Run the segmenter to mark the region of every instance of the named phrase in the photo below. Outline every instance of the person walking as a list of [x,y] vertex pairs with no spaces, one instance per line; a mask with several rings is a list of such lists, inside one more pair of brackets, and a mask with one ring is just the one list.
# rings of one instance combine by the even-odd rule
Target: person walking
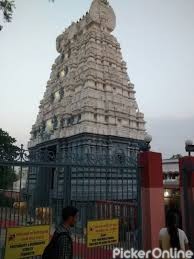
[[159,236],[159,245],[162,251],[170,251],[170,249],[181,251],[179,250],[186,252],[189,248],[189,242],[187,237],[184,231],[178,228],[178,223],[177,225],[178,220],[177,216],[175,213],[171,212],[167,214],[167,224],[166,228],[162,228],[160,231]]
[[49,244],[45,249],[43,254],[42,259],[72,259],[73,257],[73,243],[71,235],[71,228],[75,226],[77,219],[78,209],[74,207],[67,207],[62,210],[62,223],[57,227],[52,239],[51,240]]

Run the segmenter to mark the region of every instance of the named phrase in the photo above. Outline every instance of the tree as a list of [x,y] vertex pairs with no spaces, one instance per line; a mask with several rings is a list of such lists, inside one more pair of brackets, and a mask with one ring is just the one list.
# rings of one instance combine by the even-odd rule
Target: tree
[[[11,22],[14,8],[15,8],[15,5],[13,0],[0,0],[0,13],[2,14],[3,18],[4,21],[7,22]],[[0,31],[1,31],[3,27],[0,23]]]
[[[6,132],[1,129],[0,130],[0,160],[3,161],[13,161],[15,157],[17,157],[18,151],[19,153],[19,148],[13,144],[15,144],[16,140],[13,138]],[[11,167],[6,165],[7,166],[0,166],[0,189],[8,189],[12,187],[14,181],[15,182],[17,180],[17,176],[14,171]]]
[[[4,190],[12,189],[13,185],[14,182],[18,180],[18,178],[11,166],[1,166],[0,164],[0,206],[8,206],[13,203],[13,199],[4,196]],[[15,139],[11,137],[8,133],[4,131],[0,128],[0,161],[10,161],[17,157],[18,151],[19,153],[19,149],[18,147],[14,145],[16,141]]]
[[4,131],[0,128],[0,160],[12,160],[17,156],[20,149],[15,145],[14,144],[16,143],[16,139],[10,136],[8,133]]
[[[11,22],[13,14],[14,8],[15,10],[15,0],[0,0],[0,16],[2,13],[3,19],[6,22]],[[3,27],[0,23],[0,32],[3,28]],[[50,2],[54,2],[56,0],[49,0]]]

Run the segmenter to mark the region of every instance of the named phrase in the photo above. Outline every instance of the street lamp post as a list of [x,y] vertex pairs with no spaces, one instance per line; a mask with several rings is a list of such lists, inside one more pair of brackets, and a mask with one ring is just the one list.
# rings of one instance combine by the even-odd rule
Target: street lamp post
[[151,147],[150,142],[151,144],[152,138],[152,136],[148,134],[147,134],[144,139],[144,143],[142,145],[140,149],[140,151],[150,151]]
[[188,151],[188,155],[191,156],[191,153],[194,152],[194,145],[192,140],[187,140],[185,143],[185,149],[187,153]]

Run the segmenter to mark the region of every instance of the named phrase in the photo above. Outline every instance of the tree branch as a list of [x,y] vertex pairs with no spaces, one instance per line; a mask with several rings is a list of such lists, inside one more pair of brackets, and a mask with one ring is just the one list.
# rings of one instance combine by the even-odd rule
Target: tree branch
[[[11,22],[13,13],[13,8],[14,10],[15,6],[14,0],[0,0],[0,13],[2,13],[4,21],[7,22]],[[1,31],[3,27],[0,23],[0,31]]]

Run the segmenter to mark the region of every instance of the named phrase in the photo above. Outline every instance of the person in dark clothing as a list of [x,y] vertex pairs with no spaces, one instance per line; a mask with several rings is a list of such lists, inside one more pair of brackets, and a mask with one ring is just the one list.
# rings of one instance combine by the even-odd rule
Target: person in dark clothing
[[73,259],[73,241],[71,235],[71,228],[75,226],[76,222],[77,219],[76,219],[78,212],[77,208],[68,206],[62,210],[62,223],[57,227],[52,239],[48,246],[46,248],[42,257],[44,259]]
[[[75,226],[76,223],[78,210],[74,207],[67,207],[63,209],[62,213],[62,217],[63,223],[56,228],[55,234],[59,235],[60,233],[60,236],[57,241],[59,250],[58,258],[56,259],[72,259],[73,257],[73,242],[71,236],[71,228]],[[64,236],[63,234],[64,232]]]

